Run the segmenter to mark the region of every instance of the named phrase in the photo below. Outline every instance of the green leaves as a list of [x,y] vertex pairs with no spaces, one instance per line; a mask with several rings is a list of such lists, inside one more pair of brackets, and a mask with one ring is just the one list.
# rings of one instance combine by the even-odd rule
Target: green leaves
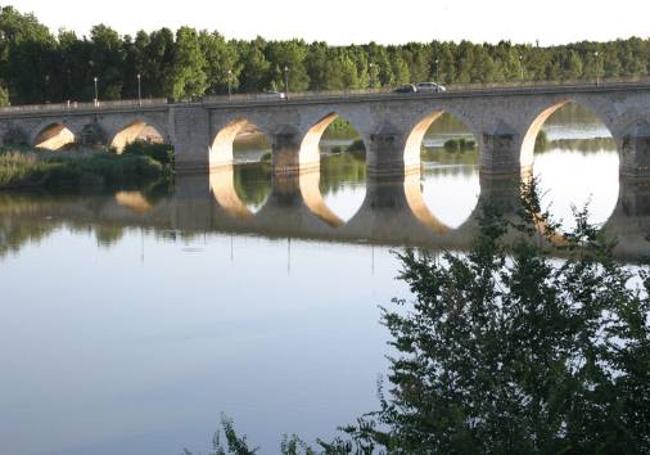
[[[548,241],[559,241],[554,223],[540,209],[534,181],[525,189],[520,222],[506,222],[497,212],[486,206],[472,250],[466,254],[446,254],[440,257],[425,251],[407,250],[398,256],[404,266],[399,278],[407,282],[416,300],[406,305],[409,312],[384,310],[383,321],[393,337],[392,344],[399,354],[391,360],[390,379],[392,387],[380,410],[366,421],[388,429],[380,444],[391,453],[644,453],[650,450],[650,340],[649,335],[647,270],[620,265],[612,258],[612,241],[587,221],[587,209],[576,211],[577,230],[561,236],[560,249],[548,248]],[[351,430],[349,435],[379,444],[377,437],[370,431]],[[545,243],[535,238],[540,229]],[[641,290],[633,283],[645,283]],[[505,235],[514,230],[519,236]]]

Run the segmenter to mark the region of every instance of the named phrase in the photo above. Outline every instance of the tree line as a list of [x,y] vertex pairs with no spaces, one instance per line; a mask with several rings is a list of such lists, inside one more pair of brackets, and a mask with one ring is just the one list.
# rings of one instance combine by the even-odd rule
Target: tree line
[[232,93],[249,93],[285,89],[285,77],[291,91],[352,89],[390,87],[405,83],[432,80],[445,84],[490,83],[545,80],[549,81],[647,76],[650,65],[650,41],[635,37],[603,43],[586,41],[560,46],[546,47],[502,41],[497,44],[437,41],[384,46],[372,42],[364,45],[330,46],[323,42],[308,43],[299,39],[283,41],[227,39],[217,32],[181,27],[175,33],[166,27],[152,32],[139,31],[135,36],[123,35],[103,24],[94,26],[88,36],[79,37],[73,31],[61,30],[55,35],[32,14],[24,14],[9,6],[0,8],[0,104],[19,104],[92,100],[95,96],[95,77],[100,100],[136,99],[140,85],[142,98],[166,98],[183,99]]

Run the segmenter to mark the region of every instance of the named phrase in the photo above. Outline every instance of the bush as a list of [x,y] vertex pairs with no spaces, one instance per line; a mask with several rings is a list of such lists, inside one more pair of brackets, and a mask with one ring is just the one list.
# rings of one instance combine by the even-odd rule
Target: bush
[[55,166],[50,163],[39,160],[35,153],[23,153],[15,151],[8,152],[4,151],[0,153],[0,188],[7,188],[38,185],[43,183],[48,173],[52,171]]
[[444,145],[445,150],[450,153],[455,153],[459,152],[460,148],[459,141],[455,139],[450,139],[445,142]]
[[144,180],[154,180],[168,175],[167,166],[147,155],[135,152],[121,155],[116,155],[104,153],[87,156],[59,156],[51,154],[46,155],[32,152],[0,152],[0,188],[7,188],[31,186],[64,187],[77,187],[86,183],[116,185],[131,185],[135,183],[140,183]]
[[60,164],[50,170],[46,184],[50,186],[77,186],[85,178],[89,176],[99,177],[106,183],[110,185],[126,184],[144,179],[154,179],[163,176],[163,165],[159,162],[148,156],[134,154],[128,155],[118,155],[98,154],[88,158],[53,158],[46,161]]
[[356,139],[351,145],[347,147],[346,151],[349,152],[365,152],[365,145],[362,139]]
[[167,144],[153,143],[138,140],[130,143],[123,149],[123,154],[132,155],[142,155],[150,157],[165,166],[174,166],[174,152],[173,147]]
[[470,140],[463,138],[458,139],[451,139],[447,140],[444,144],[444,148],[447,152],[452,153],[464,152],[467,151],[474,150],[476,146],[475,140]]

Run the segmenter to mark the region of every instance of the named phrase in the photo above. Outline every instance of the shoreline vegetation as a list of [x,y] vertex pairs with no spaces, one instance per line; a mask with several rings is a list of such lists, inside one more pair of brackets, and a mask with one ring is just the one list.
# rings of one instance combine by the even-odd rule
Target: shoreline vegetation
[[101,189],[118,187],[130,187],[144,185],[157,181],[170,181],[174,174],[174,163],[173,150],[169,145],[148,143],[137,141],[128,145],[122,154],[117,154],[105,148],[72,149],[67,151],[46,151],[35,149],[15,147],[0,149],[0,190],[19,190],[39,188],[74,191],[83,188]]

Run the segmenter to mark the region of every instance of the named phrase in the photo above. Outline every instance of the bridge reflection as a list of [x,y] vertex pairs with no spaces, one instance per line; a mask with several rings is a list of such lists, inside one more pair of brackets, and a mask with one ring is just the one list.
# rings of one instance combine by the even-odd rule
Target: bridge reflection
[[[185,176],[177,178],[174,192],[153,198],[139,192],[120,192],[108,195],[62,196],[27,195],[13,196],[6,194],[0,199],[0,217],[3,241],[11,236],[11,229],[21,229],[44,222],[68,224],[72,226],[107,225],[114,227],[139,227],[161,231],[181,231],[188,234],[209,232],[265,236],[271,238],[297,238],[309,240],[419,246],[435,249],[463,250],[468,248],[476,230],[481,205],[486,202],[497,205],[507,216],[513,216],[518,207],[519,179],[481,176],[479,203],[467,220],[454,230],[438,220],[422,200],[419,176],[415,173],[404,178],[372,177],[367,182],[366,196],[360,210],[345,224],[323,204],[317,181],[318,174],[274,177],[271,195],[258,213],[252,213],[240,199],[234,187],[233,170],[225,168],[219,174]],[[650,243],[645,239],[650,231],[650,180],[625,180],[621,183],[618,204],[604,228],[620,240],[615,252],[622,258],[633,259],[650,255]]]

